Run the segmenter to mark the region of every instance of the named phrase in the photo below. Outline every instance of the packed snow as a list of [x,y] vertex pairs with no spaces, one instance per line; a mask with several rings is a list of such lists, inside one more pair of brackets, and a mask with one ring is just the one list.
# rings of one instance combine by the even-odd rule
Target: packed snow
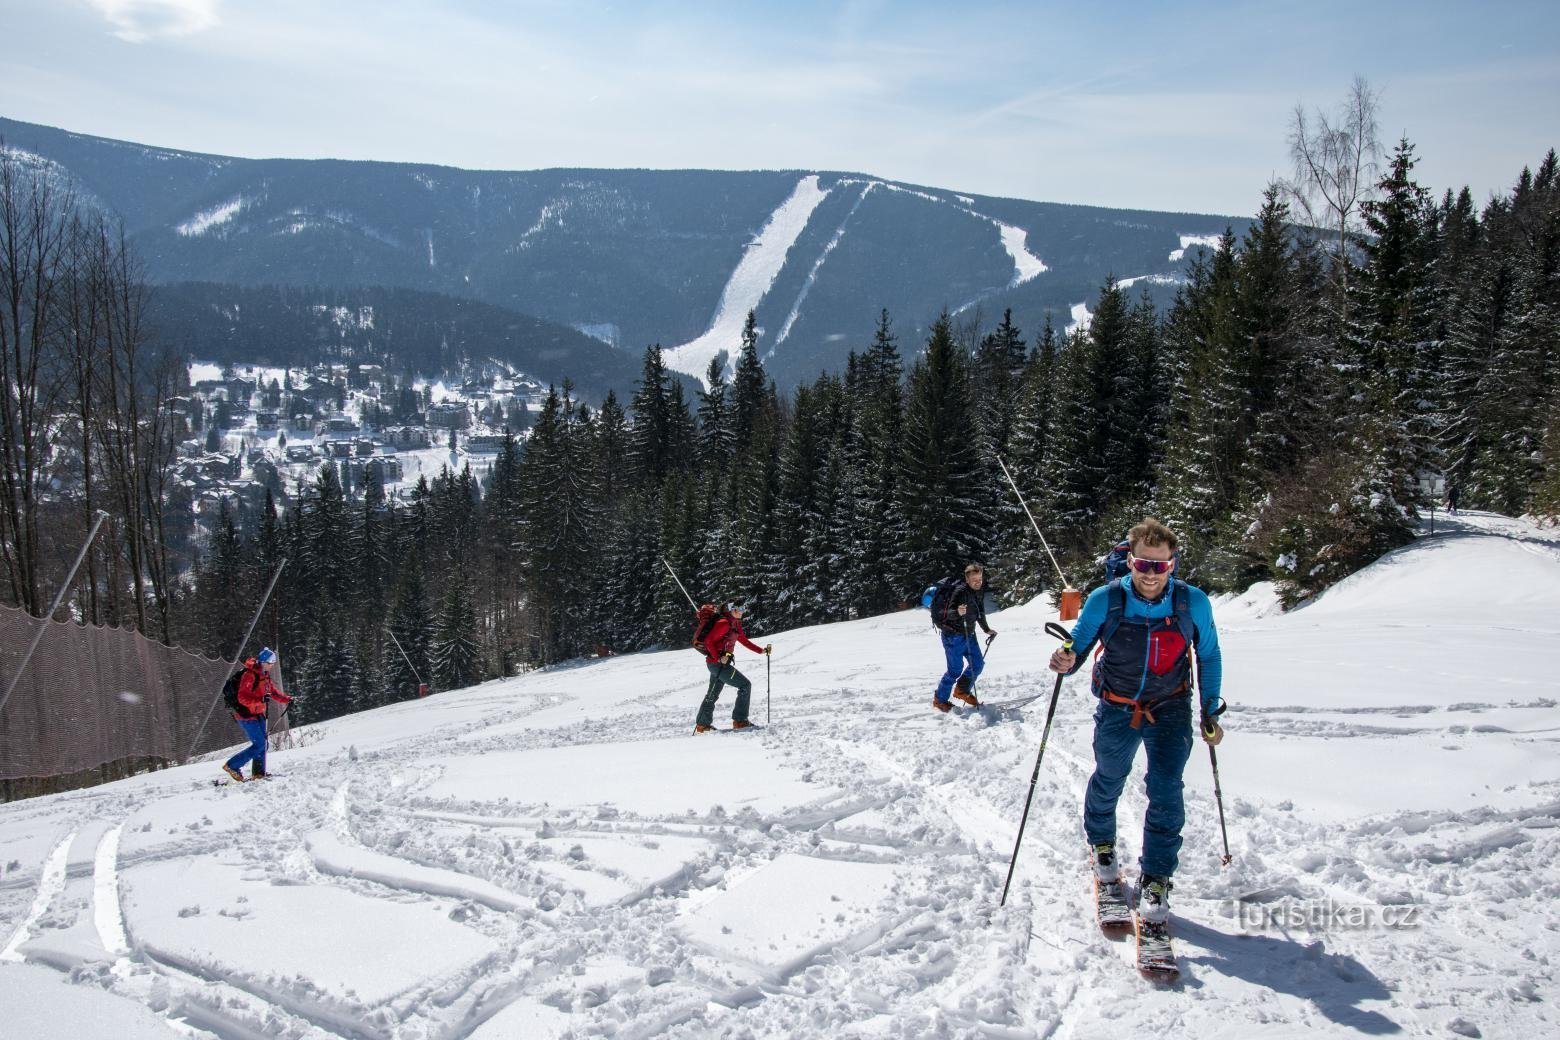
[[694,340],[663,351],[663,358],[667,368],[703,379],[711,361],[723,351],[729,354],[728,364],[734,363],[747,313],[755,309],[769,291],[783,266],[790,250],[802,233],[816,208],[829,195],[829,189],[820,188],[818,175],[808,175],[800,180],[791,194],[771,216],[761,231],[749,244],[729,279],[708,330]]
[[1079,330],[1088,331],[1092,322],[1093,315],[1088,306],[1087,301],[1072,305],[1070,309],[1071,322],[1065,327],[1065,334],[1070,335]]
[[[1560,954],[1560,720],[1552,662],[1560,637],[1560,534],[1523,521],[1465,512],[1293,612],[1279,612],[1271,584],[1216,599],[1230,708],[1219,762],[1233,863],[1224,869],[1208,757],[1199,742],[1187,771],[1187,837],[1172,901],[1181,983],[1158,989],[1134,973],[1129,945],[1104,939],[1093,922],[1078,812],[1089,770],[1092,702],[1085,673],[1065,681],[1007,907],[997,906],[1052,690],[1044,600],[998,611],[980,708],[937,715],[928,703],[943,658],[923,611],[754,635],[775,645],[772,661],[741,651],[760,730],[690,735],[706,669],[688,649],[579,662],[300,729],[297,748],[273,753],[271,782],[218,786],[215,760],[67,794],[0,805],[0,1035],[32,1040],[175,1037],[409,1040],[611,1037],[1044,1037],[1555,1036]],[[1119,807],[1123,861],[1134,874],[1145,799],[1133,781]]]
[[1171,263],[1179,262],[1183,259],[1188,249],[1197,246],[1204,247],[1211,250],[1217,249],[1222,236],[1217,234],[1184,234],[1179,236],[1180,247],[1170,252],[1168,259]]
[[[711,360],[725,350],[729,366],[734,364],[745,316],[765,298],[816,207],[833,189],[820,189],[816,174],[803,179],[750,245],[729,280],[716,313],[707,331],[692,341],[662,351],[666,367],[703,379]],[[945,197],[876,179],[844,178],[835,187],[854,188],[860,184],[862,190],[812,264],[795,299],[768,350],[770,356],[789,337],[822,267],[843,239],[849,222],[874,188],[901,193],[939,205],[949,205],[992,226],[1015,269],[1007,285],[997,287],[959,305],[953,313],[963,312],[997,291],[1019,287],[1048,270],[1046,263],[1028,249],[1028,232],[975,210],[973,198],[956,194],[954,203]]]
[[197,213],[188,220],[178,225],[175,232],[185,237],[198,237],[213,228],[229,221],[247,205],[248,201],[243,196],[239,196]]
[[769,353],[785,341],[800,314],[801,308],[811,290],[824,263],[843,238],[846,226],[874,188],[880,186],[880,182],[868,181],[862,189],[860,194],[838,226],[830,240],[815,260],[786,319],[774,340]]
[[1144,282],[1151,284],[1168,285],[1184,284],[1186,279],[1178,275],[1156,274],[1147,274],[1122,279],[1117,282],[1117,288],[1126,289],[1137,283]]

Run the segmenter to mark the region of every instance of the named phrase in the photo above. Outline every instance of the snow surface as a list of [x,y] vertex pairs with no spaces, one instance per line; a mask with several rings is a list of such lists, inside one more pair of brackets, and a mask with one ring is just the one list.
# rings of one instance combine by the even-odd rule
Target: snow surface
[[830,191],[820,188],[818,175],[808,175],[800,180],[791,194],[771,216],[761,231],[749,244],[729,279],[708,330],[692,341],[663,351],[663,360],[668,368],[703,379],[711,360],[724,350],[729,353],[728,365],[734,364],[747,314],[758,306],[773,284],[784,264],[789,251],[804,230],[813,212]]
[[1171,285],[1184,283],[1186,279],[1180,276],[1163,274],[1146,274],[1122,279],[1117,282],[1118,289],[1126,289],[1139,282],[1147,282],[1153,284]]
[[[999,612],[979,709],[937,715],[927,703],[942,655],[921,611],[757,636],[774,644],[772,686],[762,658],[743,653],[759,731],[689,735],[706,672],[687,649],[575,663],[297,730],[300,747],[274,753],[272,782],[215,787],[216,759],[83,791],[0,806],[0,943],[27,963],[0,963],[0,1036],[32,1040],[167,1037],[411,1040],[611,1037],[1046,1037],[1557,1036],[1560,956],[1560,718],[1552,662],[1560,637],[1560,534],[1517,520],[1467,512],[1296,610],[1280,613],[1271,585],[1217,599],[1229,710],[1219,762],[1233,863],[1224,869],[1208,759],[1199,742],[1187,772],[1188,821],[1173,901],[1182,983],[1156,989],[1131,970],[1129,945],[1103,939],[1091,920],[1078,810],[1089,771],[1092,703],[1084,674],[1065,681],[1007,906],[997,906],[1052,690],[1043,600]],[[1119,809],[1124,864],[1134,873],[1144,808],[1140,761]]]
[[1072,320],[1065,328],[1065,334],[1070,335],[1074,332],[1080,330],[1087,331],[1092,323],[1093,313],[1089,310],[1087,301],[1072,305],[1070,311]]
[[[722,351],[728,352],[728,368],[734,366],[745,316],[765,298],[815,209],[832,189],[820,189],[816,174],[802,179],[790,197],[776,210],[758,237],[751,243],[729,280],[710,328],[696,340],[662,351],[666,367],[703,379],[710,361]],[[1028,232],[975,210],[973,198],[956,194],[956,203],[945,197],[883,181],[846,178],[837,182],[839,187],[863,186],[859,195],[809,269],[796,298],[765,356],[770,356],[788,338],[823,265],[842,240],[850,220],[874,188],[910,195],[937,205],[948,205],[993,226],[1015,269],[1007,285],[989,290],[955,307],[954,313],[961,313],[997,291],[1021,286],[1049,269],[1042,259],[1028,250]]]
[[772,355],[774,350],[787,339],[800,313],[801,307],[816,281],[817,276],[825,261],[843,238],[847,224],[874,188],[879,186],[880,182],[870,181],[865,184],[860,194],[838,226],[830,240],[815,260],[784,323],[776,336],[768,353]]
[[177,234],[186,237],[197,237],[203,235],[212,228],[227,222],[240,212],[247,204],[248,200],[241,195],[197,213],[188,220],[176,226]]
[[1194,246],[1201,246],[1210,249],[1217,249],[1222,236],[1217,234],[1184,234],[1179,236],[1180,247],[1169,254],[1168,259],[1172,263],[1181,261],[1184,257],[1187,250]]

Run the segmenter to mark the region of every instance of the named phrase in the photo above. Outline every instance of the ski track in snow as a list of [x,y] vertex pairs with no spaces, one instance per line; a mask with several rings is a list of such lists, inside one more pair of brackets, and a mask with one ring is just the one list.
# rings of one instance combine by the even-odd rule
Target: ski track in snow
[[[0,808],[0,860],[21,855],[0,889],[32,891],[31,909],[0,900],[6,958],[44,966],[194,1036],[496,1040],[511,1037],[991,1037],[1206,1036],[1553,1035],[1560,848],[1560,715],[1542,669],[1560,632],[1560,536],[1519,521],[1465,513],[1300,610],[1277,616],[1257,592],[1219,599],[1231,736],[1219,751],[1234,864],[1219,869],[1219,824],[1201,743],[1187,769],[1187,827],[1173,904],[1182,983],[1157,990],[1131,970],[1131,944],[1103,939],[1093,924],[1078,812],[1092,765],[1087,676],[1065,682],[1006,908],[997,906],[1050,698],[1041,602],[992,615],[1001,632],[979,687],[986,706],[938,716],[926,703],[942,661],[919,611],[774,634],[773,726],[690,738],[702,669],[690,652],[633,655],[549,670],[317,725],[307,747],[273,753],[273,782],[212,787],[213,762]],[[1276,910],[1297,899],[1371,909],[1418,907],[1412,930],[1246,926],[1234,916],[1233,896]],[[1141,755],[1118,810],[1123,865],[1133,876],[1145,807]],[[54,1000],[54,992],[0,963],[0,1001]],[[1446,654],[1442,632],[1452,623],[1487,650],[1478,662]],[[766,718],[764,661],[748,656],[755,720]]]

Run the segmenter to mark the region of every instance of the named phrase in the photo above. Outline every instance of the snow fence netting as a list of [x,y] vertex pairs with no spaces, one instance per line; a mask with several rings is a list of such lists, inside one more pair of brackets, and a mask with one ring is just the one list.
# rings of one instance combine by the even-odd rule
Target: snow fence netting
[[[180,762],[233,744],[241,738],[227,711],[219,704],[222,686],[236,664],[161,644],[131,630],[42,620],[16,608],[0,606],[0,695],[10,684],[41,625],[44,633],[11,698],[0,711],[0,780],[66,777],[118,763],[117,776]],[[273,707],[273,730],[287,725]]]

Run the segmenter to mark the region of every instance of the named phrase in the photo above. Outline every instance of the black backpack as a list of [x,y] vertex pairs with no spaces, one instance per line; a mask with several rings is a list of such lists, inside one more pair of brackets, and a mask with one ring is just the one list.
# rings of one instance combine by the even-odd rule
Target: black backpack
[[242,666],[227,679],[222,691],[224,704],[230,712],[247,714],[246,710],[241,707],[238,697],[239,685],[245,671]]
[[930,586],[922,596],[929,609],[931,621],[934,627],[942,628],[947,613],[949,602],[954,592],[962,583],[961,578],[947,577]]

